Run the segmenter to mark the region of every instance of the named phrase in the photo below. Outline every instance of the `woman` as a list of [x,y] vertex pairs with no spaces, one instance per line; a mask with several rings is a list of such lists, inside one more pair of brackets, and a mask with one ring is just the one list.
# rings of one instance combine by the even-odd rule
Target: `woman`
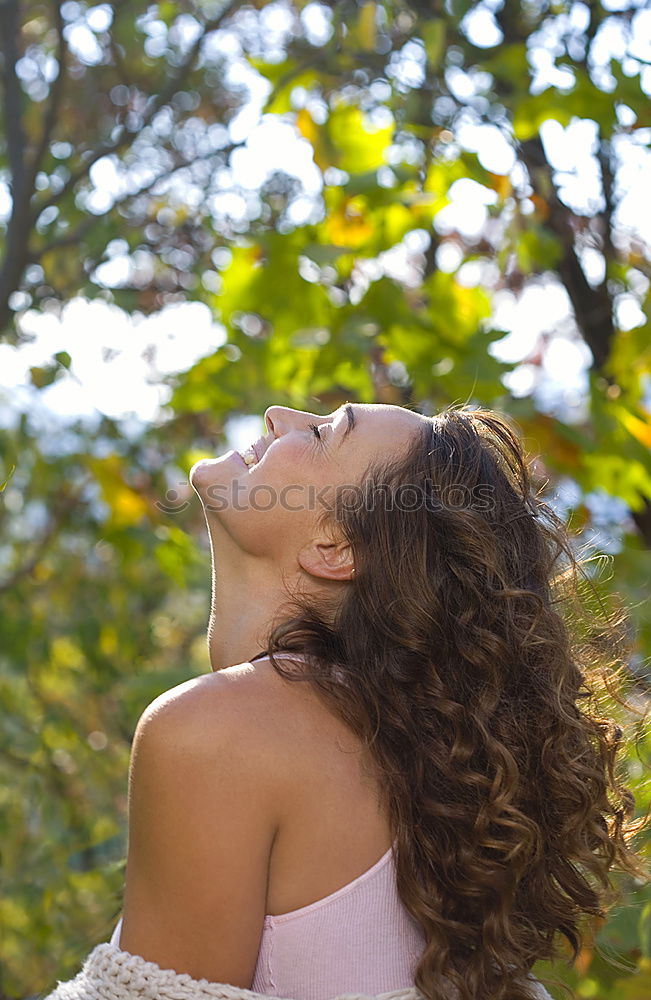
[[613,777],[619,732],[595,714],[589,647],[573,641],[559,612],[559,555],[576,566],[561,521],[534,495],[519,439],[506,418],[488,410],[452,407],[432,418],[396,406],[348,404],[326,417],[275,405],[265,412],[267,433],[242,455],[235,451],[194,465],[190,479],[204,506],[214,564],[209,643],[212,672],[168,691],[147,707],[136,729],[130,774],[129,842],[123,915],[111,940],[119,948],[178,973],[297,1000],[322,1000],[343,993],[376,994],[416,986],[428,1000],[458,995],[461,1000],[522,1000],[533,995],[529,971],[563,936],[577,952],[583,919],[605,911],[611,866],[639,874],[641,870],[630,848],[632,797]]

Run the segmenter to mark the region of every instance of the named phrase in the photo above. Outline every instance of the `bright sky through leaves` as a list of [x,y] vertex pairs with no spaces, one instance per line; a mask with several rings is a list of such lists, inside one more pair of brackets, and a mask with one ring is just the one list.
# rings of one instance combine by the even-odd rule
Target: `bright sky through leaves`
[[[132,414],[144,421],[155,420],[169,393],[157,383],[158,376],[186,369],[223,340],[223,329],[200,304],[163,309],[158,316],[143,319],[97,302],[74,301],[64,308],[61,323],[52,316],[27,312],[22,326],[35,340],[19,348],[0,346],[0,387],[14,390],[0,411],[0,421],[7,426],[12,414],[38,404],[65,419],[100,412],[117,418]],[[260,115],[271,86],[245,60],[237,33],[223,29],[209,40],[230,58],[229,79],[246,86],[250,99],[229,125],[229,139],[247,143],[233,153],[223,192],[213,198],[213,212],[235,222],[245,223],[248,215],[247,189],[251,198],[275,169],[299,178],[302,189],[289,206],[288,217],[295,226],[320,218],[321,174],[312,160],[312,147],[291,122],[274,115]],[[505,381],[514,395],[530,394],[537,386],[542,409],[562,402],[572,408],[584,393],[589,353],[576,341],[563,289],[552,280],[526,288],[517,300],[508,292],[496,294],[494,322],[511,333],[491,349],[500,360],[524,359],[542,332],[556,335],[554,347],[540,372],[525,363]],[[594,123],[584,118],[564,127],[553,119],[542,124],[541,135],[565,203],[582,212],[598,197],[598,179],[593,155]],[[628,141],[622,151],[625,192],[617,208],[619,225],[651,243],[651,201],[647,198],[650,160],[642,128],[635,144]],[[471,180],[460,180],[451,186],[451,204],[438,213],[435,224],[440,234],[455,229],[472,237],[483,229],[494,192]],[[477,152],[481,165],[497,174],[516,170],[512,148],[496,126],[460,122],[456,137],[464,148]],[[110,26],[111,8],[99,4],[67,28],[67,44],[89,66],[99,58],[96,34]],[[90,174],[94,189],[87,202],[87,210],[103,212],[128,184],[110,157],[96,162]],[[260,13],[270,60],[279,57],[292,21],[283,3],[272,3]],[[488,48],[501,42],[501,33],[487,4],[467,14],[462,26],[470,42]],[[27,386],[30,366],[44,364],[61,349],[72,355],[70,374],[39,393]],[[395,78],[414,88],[422,80],[424,48],[409,41],[392,65]],[[331,35],[330,11],[314,2],[303,9],[301,16],[311,42],[322,45]],[[651,11],[640,9],[633,19],[631,50],[642,60],[650,59]],[[98,277],[110,287],[119,286],[133,266],[117,244],[110,260],[98,267]],[[562,88],[559,72],[541,45],[535,51],[534,94],[553,84]],[[609,57],[622,55],[622,30],[610,22],[600,36],[598,56],[605,75]],[[383,257],[384,272],[403,279],[409,272],[409,253],[403,244]],[[639,307],[631,296],[619,305],[621,326],[627,328],[640,322]],[[482,267],[469,262],[457,273],[460,284],[482,284]],[[472,92],[474,82],[459,69],[449,82],[453,89]],[[459,265],[445,243],[437,266],[452,271]],[[10,204],[5,184],[0,183],[0,214],[7,215]],[[196,23],[189,17],[180,25],[190,45]],[[155,21],[147,44],[155,55],[158,45]],[[576,4],[568,17],[580,29],[581,5]],[[642,70],[642,86],[651,91],[651,67]],[[31,85],[29,62],[22,60],[23,84]],[[599,280],[600,255],[594,254],[594,279]],[[592,263],[588,252],[581,261],[589,275]],[[228,189],[233,181],[243,194]]]

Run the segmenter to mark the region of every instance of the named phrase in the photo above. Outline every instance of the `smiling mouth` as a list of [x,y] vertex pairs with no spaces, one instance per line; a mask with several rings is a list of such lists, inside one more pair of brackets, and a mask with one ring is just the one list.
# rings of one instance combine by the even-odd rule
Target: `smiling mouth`
[[243,460],[248,467],[252,467],[257,464],[259,460],[256,452],[252,446],[249,446],[244,452],[240,453]]
[[274,439],[273,435],[269,438],[262,436],[255,441],[243,451],[238,453],[246,465],[251,468],[258,464],[264,457],[268,449],[273,443]]

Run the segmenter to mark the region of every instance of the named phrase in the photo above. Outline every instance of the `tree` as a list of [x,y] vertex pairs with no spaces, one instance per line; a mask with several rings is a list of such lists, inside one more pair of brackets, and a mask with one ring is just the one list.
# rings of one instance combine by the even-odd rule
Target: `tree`
[[[287,196],[268,187],[249,223],[234,226],[210,205],[236,146],[227,129],[246,99],[242,86],[231,83],[223,36],[236,37],[250,67],[272,84],[266,113],[289,118],[313,146],[318,167],[347,169],[348,182],[333,181],[327,211],[344,220],[343,246],[352,252],[333,258],[344,295],[356,261],[376,255],[415,227],[425,228],[430,240],[422,277],[436,273],[439,243],[460,246],[465,261],[499,262],[500,274],[483,284],[518,290],[542,274],[554,274],[568,293],[578,332],[593,353],[592,407],[601,438],[579,441],[588,454],[610,438],[608,489],[625,498],[647,548],[651,539],[647,456],[651,432],[644,397],[648,380],[648,320],[631,329],[618,329],[615,318],[621,299],[631,298],[648,314],[648,244],[641,234],[627,231],[617,215],[627,150],[645,148],[650,106],[642,85],[643,59],[636,57],[634,26],[644,13],[636,3],[614,12],[601,5],[506,2],[501,6],[465,3],[355,3],[288,5],[283,62],[264,63],[260,26],[270,4],[48,4],[2,4],[6,142],[1,152],[12,195],[0,289],[0,322],[14,338],[20,334],[9,318],[31,303],[46,303],[76,294],[107,295],[125,307],[146,312],[188,295],[214,302],[211,254],[216,245],[238,245],[245,235],[290,234],[280,205]],[[543,122],[567,124],[578,119],[595,123],[594,163],[600,173],[600,200],[579,210],[564,195],[539,132]],[[432,226],[453,182],[463,176],[498,194],[485,230],[474,240],[457,231],[441,235]],[[457,137],[469,124],[491,126],[511,148],[516,165],[504,174],[493,173]],[[131,262],[129,278],[109,292],[98,276],[100,265],[118,252]],[[381,199],[399,224],[370,232],[363,225],[367,197]],[[366,160],[357,158],[365,143],[361,114],[383,122]],[[620,58],[603,57],[606,33],[621,36]],[[540,89],[539,59],[552,48],[546,88]],[[306,12],[308,8],[324,22],[318,43]],[[596,484],[584,461],[579,470],[586,490]],[[590,277],[584,264],[588,253],[602,276]],[[379,345],[369,336],[363,353],[367,362]],[[337,144],[356,130],[358,137],[343,153]],[[413,79],[399,67],[408,59]]]
[[[642,6],[613,11],[601,3],[338,2],[334,3],[31,3],[6,0],[0,4],[3,103],[0,166],[8,206],[0,268],[0,325],[9,344],[21,343],[24,311],[55,309],[76,295],[109,300],[131,312],[150,313],[187,298],[206,302],[227,328],[227,343],[178,378],[163,421],[129,444],[115,421],[70,428],[66,443],[52,440],[25,415],[14,432],[0,432],[3,551],[0,691],[12,723],[0,750],[5,806],[11,825],[2,913],[6,925],[4,997],[21,998],[68,971],[108,929],[119,908],[128,744],[139,711],[161,690],[207,668],[202,650],[208,567],[197,545],[201,520],[180,480],[199,451],[215,452],[231,414],[259,413],[272,402],[329,410],[347,398],[405,403],[431,412],[453,400],[476,401],[510,412],[522,426],[546,495],[568,478],[579,488],[567,518],[591,538],[590,495],[600,489],[628,505],[608,585],[630,605],[638,642],[629,670],[642,698],[648,689],[651,462],[648,236],[623,220],[629,157],[649,158],[648,70],[634,43]],[[493,347],[504,335],[493,317],[497,293],[519,294],[544,277],[566,289],[575,333],[591,350],[588,390],[578,413],[542,409],[534,396],[517,397],[507,388],[514,365],[498,361]],[[249,105],[243,79],[266,81],[265,120],[286,123],[308,144],[322,187],[308,208],[298,179],[278,169],[257,192],[243,184],[236,167],[253,128],[237,118]],[[640,974],[627,976],[588,948],[572,975],[586,996],[641,998],[648,984],[650,902],[640,891],[600,932],[599,947],[625,953]],[[590,121],[595,195],[590,202],[571,191],[547,138],[549,122],[559,129]],[[459,181],[479,192],[487,208],[481,228],[472,233],[444,220]],[[69,376],[70,357],[63,352],[31,374],[35,388]],[[625,765],[644,805],[643,765],[650,748],[643,741]],[[552,329],[527,362],[540,370],[556,333]],[[487,152],[486,133],[502,146],[502,167]],[[619,318],[626,301],[642,315],[635,325]],[[227,191],[240,196],[241,214],[223,208]],[[606,40],[617,36],[619,53],[611,58]],[[403,271],[389,262],[398,247]]]

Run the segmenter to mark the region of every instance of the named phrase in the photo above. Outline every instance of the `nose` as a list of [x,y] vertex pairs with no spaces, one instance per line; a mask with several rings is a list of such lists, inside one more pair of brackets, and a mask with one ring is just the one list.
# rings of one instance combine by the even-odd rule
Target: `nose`
[[271,432],[272,436],[276,437],[279,431],[280,425],[282,421],[281,413],[286,408],[274,405],[267,408],[264,414],[264,422],[267,429]]
[[278,405],[274,405],[267,408],[264,414],[264,421],[268,429],[275,438],[291,429],[301,426],[302,418],[304,418],[310,415],[291,408]]

